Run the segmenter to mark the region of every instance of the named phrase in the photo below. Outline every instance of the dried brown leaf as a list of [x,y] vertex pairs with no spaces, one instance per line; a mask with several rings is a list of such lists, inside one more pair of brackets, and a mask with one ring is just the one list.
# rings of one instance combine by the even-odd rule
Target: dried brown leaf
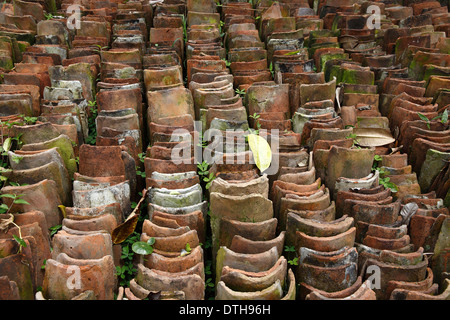
[[358,145],[368,147],[384,146],[394,142],[396,142],[391,133],[388,129],[376,128],[354,128],[354,133],[358,142]]

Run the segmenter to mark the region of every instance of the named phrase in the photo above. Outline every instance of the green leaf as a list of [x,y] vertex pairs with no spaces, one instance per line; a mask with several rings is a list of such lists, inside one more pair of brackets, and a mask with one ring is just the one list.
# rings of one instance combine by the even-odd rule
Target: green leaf
[[16,162],[14,163],[19,163],[23,158],[23,156],[12,155],[12,161]]
[[13,237],[18,244],[22,247],[27,247],[27,245],[25,241],[21,238],[17,237],[19,236],[13,235]]
[[4,204],[0,204],[0,212],[3,211],[4,211],[3,213],[7,211],[8,211],[9,208],[6,204],[2,203]]
[[419,118],[424,121],[426,122],[428,129],[430,129],[430,121],[427,117],[420,113],[418,113]]
[[418,113],[419,118],[424,121],[427,121],[428,123],[429,119],[427,117],[420,113]]
[[381,161],[382,159],[383,158],[379,155],[375,155],[374,158],[375,161]]
[[17,199],[13,201],[15,205],[16,204],[22,204],[29,205],[29,203],[25,200],[21,199]]
[[398,188],[395,184],[391,183],[390,184],[389,189],[390,187],[391,191],[395,193],[398,192]]
[[288,252],[295,252],[295,246],[285,246],[285,251]]
[[0,197],[10,198],[15,199],[17,198],[17,196],[12,194],[1,194]]
[[448,109],[446,109],[443,113],[441,118],[441,122],[444,124],[446,124],[448,121]]
[[264,171],[271,166],[272,155],[271,148],[267,141],[262,137],[258,135],[252,134],[248,134],[248,140],[249,146],[253,154],[253,157],[256,165],[262,173]]
[[152,237],[148,239],[147,244],[152,245],[155,243],[155,239],[156,238]]
[[49,228],[50,232],[50,236],[52,236],[57,233],[61,228],[62,230],[62,225],[57,225],[53,226]]
[[152,253],[153,252],[153,248],[149,243],[140,241],[138,242],[133,243],[132,248],[133,252],[134,252],[137,254],[144,255],[148,255]]
[[290,52],[283,54],[289,56],[290,55],[294,55],[299,53],[300,51],[301,50],[298,50]]
[[437,116],[432,118],[431,121],[439,119],[441,119],[441,116],[443,115],[439,115]]

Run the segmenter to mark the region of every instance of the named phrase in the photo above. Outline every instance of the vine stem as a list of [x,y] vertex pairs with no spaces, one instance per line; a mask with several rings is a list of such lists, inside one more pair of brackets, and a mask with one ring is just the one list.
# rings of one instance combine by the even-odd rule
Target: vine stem
[[[13,221],[12,221],[9,223],[14,225],[14,226],[18,228],[19,237],[23,242],[23,239],[21,231],[21,227],[18,225]],[[19,243],[19,248],[18,253],[22,253],[22,247],[23,247],[21,243]],[[10,214],[13,218],[14,220],[14,216],[11,214]]]
[[11,222],[14,226],[18,228],[19,238],[21,238],[22,240],[21,227],[14,222]]

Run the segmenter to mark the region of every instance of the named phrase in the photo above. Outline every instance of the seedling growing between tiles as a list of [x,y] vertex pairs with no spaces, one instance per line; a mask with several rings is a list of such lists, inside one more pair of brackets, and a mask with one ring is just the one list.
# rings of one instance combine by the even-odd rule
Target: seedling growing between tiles
[[133,260],[134,256],[134,252],[131,248],[132,245],[139,240],[140,236],[137,232],[135,232],[125,240],[122,244],[122,255],[121,253],[122,266],[116,266],[116,274],[119,278],[121,286],[127,286],[135,273],[138,270],[134,268]]
[[189,243],[186,243],[186,245],[184,249],[183,248],[180,254],[180,258],[181,257],[185,256],[191,253],[191,248]]
[[9,214],[9,218],[0,220],[0,230],[6,232],[11,225],[12,225],[18,228],[18,235],[13,235],[14,240],[19,244],[18,254],[22,252],[22,248],[27,247],[26,243],[23,239],[20,226],[14,222],[14,215],[9,213],[9,212],[14,204],[21,204],[30,205],[27,201],[19,198],[24,195],[8,194],[1,194],[0,198],[11,198],[12,200],[9,206],[4,203],[0,204],[0,214]]
[[[351,139],[353,140],[353,144],[352,147],[359,148],[361,147],[358,146],[359,140],[356,134],[354,133],[352,133],[345,137],[347,139]],[[350,125],[348,125],[344,128],[348,129],[346,128],[353,127],[354,129],[354,126]]]
[[379,184],[383,185],[386,189],[391,189],[392,192],[398,192],[398,188],[396,184],[390,181],[390,177],[385,177],[386,171],[379,167],[379,163],[382,159],[380,155],[375,155],[374,158],[374,162],[372,167],[372,171],[378,171],[379,173]]
[[199,175],[202,180],[202,181],[206,183],[205,188],[208,190],[210,187],[215,177],[213,172],[210,173],[209,170],[209,165],[206,161],[202,161],[204,162],[197,164],[198,172]]
[[24,120],[27,125],[32,125],[36,123],[37,121],[37,117],[25,116],[24,115]]
[[[431,119],[431,121],[438,120],[443,124],[446,124],[448,121],[448,109],[444,109],[446,110],[441,114]],[[425,121],[428,129],[432,128],[431,127],[431,124],[429,119],[424,115],[420,113],[418,113],[419,118],[424,121]]]
[[284,249],[286,256],[287,260],[288,258],[288,262],[290,265],[294,265],[297,266],[298,264],[298,258],[296,255],[295,246],[285,246]]
[[420,113],[418,113],[419,118],[424,121],[425,121],[428,129],[430,129],[430,120],[424,115]]
[[291,266],[292,265],[298,266],[298,259],[300,258],[296,257],[290,260],[288,260],[288,262]]

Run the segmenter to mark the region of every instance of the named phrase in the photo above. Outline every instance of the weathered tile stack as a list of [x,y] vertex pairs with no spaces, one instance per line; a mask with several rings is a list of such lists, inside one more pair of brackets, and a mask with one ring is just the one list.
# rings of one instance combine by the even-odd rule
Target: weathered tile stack
[[[146,150],[144,162],[146,179],[146,186],[149,190],[148,197],[148,218],[143,221],[141,241],[147,242],[151,237],[155,240],[153,254],[142,256],[137,268],[137,275],[130,283],[130,290],[125,289],[125,298],[130,299],[145,299],[149,292],[161,291],[162,298],[197,300],[204,299],[205,289],[204,254],[200,244],[205,242],[205,222],[207,203],[203,198],[203,193],[193,156],[191,145],[194,138],[194,123],[195,117],[192,93],[184,85],[184,77],[183,62],[186,56],[184,35],[186,3],[179,1],[168,4],[157,4],[154,8],[153,26],[150,30],[150,45],[148,53],[144,55],[144,80],[147,105],[146,121],[150,146]],[[178,154],[180,146],[186,153],[185,157],[190,163],[172,163],[172,153]]]

